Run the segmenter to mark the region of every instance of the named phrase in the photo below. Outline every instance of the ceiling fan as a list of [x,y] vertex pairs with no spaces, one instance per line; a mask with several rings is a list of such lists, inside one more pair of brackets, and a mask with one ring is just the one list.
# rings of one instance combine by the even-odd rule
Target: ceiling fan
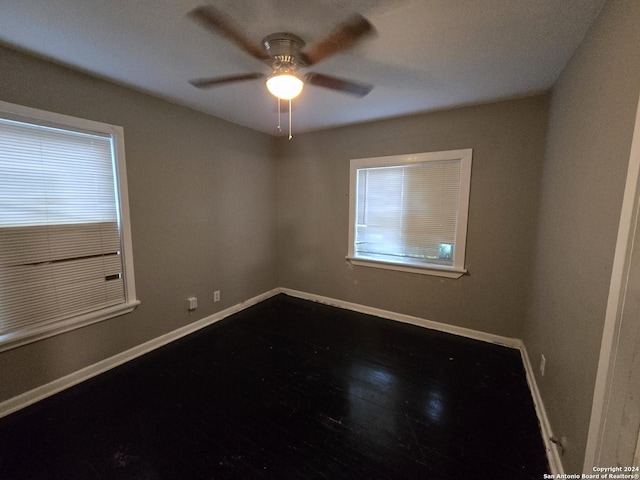
[[230,83],[266,78],[267,89],[280,100],[290,100],[298,95],[306,83],[359,97],[367,95],[373,87],[368,84],[313,72],[309,72],[302,76],[298,75],[298,70],[314,65],[327,58],[351,47],[365,37],[373,33],[374,29],[370,22],[359,14],[355,14],[338,26],[324,39],[304,51],[305,43],[299,36],[286,32],[274,33],[265,37],[259,45],[247,37],[242,30],[227,16],[208,4],[196,8],[188,13],[189,17],[209,30],[225,37],[251,56],[267,64],[272,70],[271,74],[250,73],[219,77],[195,79],[189,82],[194,86],[200,88],[209,88]]

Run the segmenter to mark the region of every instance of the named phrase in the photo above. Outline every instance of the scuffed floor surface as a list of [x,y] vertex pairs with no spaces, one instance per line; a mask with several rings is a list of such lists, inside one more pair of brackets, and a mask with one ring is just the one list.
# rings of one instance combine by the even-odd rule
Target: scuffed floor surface
[[309,479],[540,480],[549,467],[519,351],[280,295],[171,344],[0,420],[0,478],[7,479]]

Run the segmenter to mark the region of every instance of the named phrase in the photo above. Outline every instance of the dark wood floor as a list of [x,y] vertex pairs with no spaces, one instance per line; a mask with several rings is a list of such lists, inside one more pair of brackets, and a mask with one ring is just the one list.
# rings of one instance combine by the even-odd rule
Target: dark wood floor
[[540,480],[548,469],[538,423],[518,351],[280,295],[138,359],[0,420],[0,476],[4,479],[357,479],[479,479]]

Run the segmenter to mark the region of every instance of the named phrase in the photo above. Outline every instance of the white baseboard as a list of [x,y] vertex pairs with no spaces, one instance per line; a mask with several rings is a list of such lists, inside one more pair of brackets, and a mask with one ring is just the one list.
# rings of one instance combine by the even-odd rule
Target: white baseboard
[[167,333],[149,341],[55,380],[0,403],[0,418],[1,418],[82,382],[145,354],[176,340],[219,321],[238,312],[263,301],[279,293],[281,289],[274,289],[192,323]]
[[118,366],[241,311],[280,293],[299,298],[388,319],[508,347],[520,350],[526,374],[542,433],[552,474],[560,474],[564,473],[557,446],[550,440],[553,436],[527,352],[522,340],[487,333],[441,323],[407,315],[286,288],[276,288],[161,336],[53,381],[0,403],[0,418],[19,410]]
[[537,385],[533,368],[531,363],[524,343],[520,341],[520,349],[528,383],[529,385],[540,426],[549,464],[551,471],[556,477],[560,474],[564,474],[564,471],[561,459],[561,455],[557,445],[551,441],[553,434],[550,423],[543,404],[541,395]]
[[534,373],[524,343],[519,339],[501,336],[450,325],[389,311],[326,297],[285,288],[280,288],[279,292],[292,296],[362,313],[411,324],[468,338],[479,340],[516,349],[520,351],[528,383],[539,422],[551,473],[555,475],[564,474],[560,453],[556,444],[550,441],[553,436],[549,421],[543,404],[541,395],[536,382]]
[[285,288],[279,288],[280,292],[291,296],[354,311],[427,328],[473,339],[479,340],[504,346],[519,349],[522,342],[518,339],[496,335],[456,326],[441,323],[412,316],[345,301]]

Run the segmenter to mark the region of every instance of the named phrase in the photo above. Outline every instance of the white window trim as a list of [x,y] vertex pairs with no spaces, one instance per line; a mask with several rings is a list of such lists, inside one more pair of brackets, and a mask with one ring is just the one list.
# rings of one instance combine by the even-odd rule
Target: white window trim
[[[445,151],[356,159],[352,159],[350,163],[349,220],[349,237],[348,252],[346,259],[351,265],[370,267],[450,278],[459,278],[468,272],[465,268],[466,244],[472,158],[473,149],[460,149]],[[395,262],[356,256],[354,250],[357,189],[357,170],[361,168],[411,164],[446,160],[460,160],[461,169],[460,174],[461,178],[459,196],[458,227],[456,232],[454,262],[453,266],[430,264],[412,264],[408,262]]]
[[112,135],[116,160],[116,173],[115,178],[117,189],[120,220],[120,234],[121,238],[125,302],[117,305],[89,313],[83,314],[49,324],[38,325],[19,331],[3,335],[0,339],[0,352],[40,340],[131,312],[141,303],[136,297],[134,275],[127,181],[124,145],[124,131],[122,127],[94,121],[46,111],[0,101],[0,113],[3,117],[50,126],[77,129],[89,132]]

